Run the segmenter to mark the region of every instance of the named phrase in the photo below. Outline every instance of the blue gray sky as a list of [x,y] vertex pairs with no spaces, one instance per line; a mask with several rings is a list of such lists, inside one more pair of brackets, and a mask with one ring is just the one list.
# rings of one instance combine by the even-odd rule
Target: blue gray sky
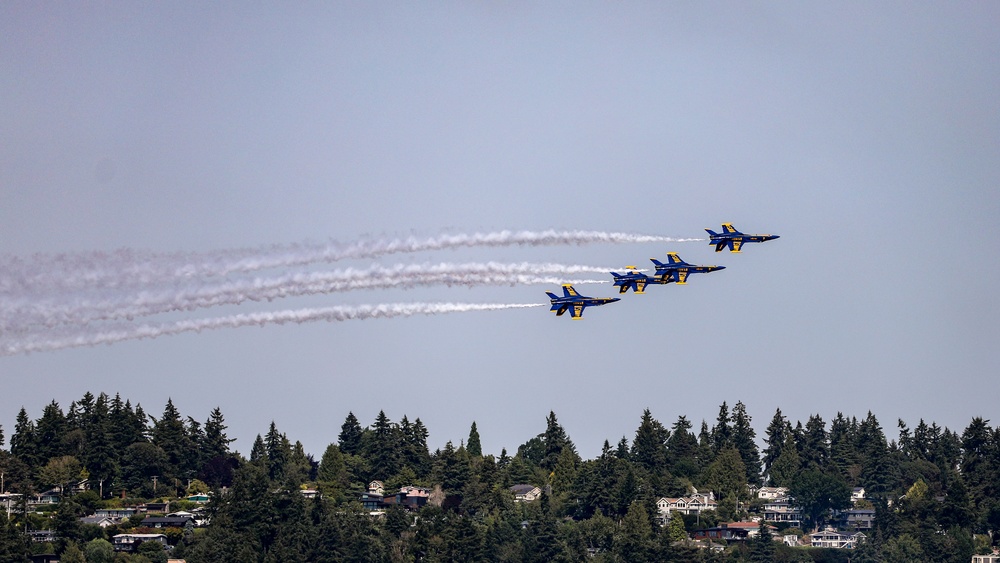
[[[465,439],[476,420],[486,452],[511,451],[542,430],[551,409],[586,458],[635,431],[644,408],[668,426],[680,415],[713,423],[721,403],[744,401],[760,435],[778,406],[790,418],[876,415],[891,438],[899,417],[912,426],[921,418],[962,430],[975,415],[998,421],[999,263],[992,248],[1000,206],[1000,6],[989,2],[472,3],[58,3],[8,2],[0,5],[0,256],[131,250],[196,252],[302,242],[519,230],[582,229],[698,238],[727,221],[744,231],[781,234],[781,240],[717,255],[707,242],[460,249],[265,271],[258,276],[425,262],[532,261],[622,267],[675,251],[691,263],[724,265],[728,269],[587,311],[583,323],[555,317],[542,308],[377,320],[229,329],[0,358],[0,421],[9,436],[22,405],[36,418],[52,398],[64,407],[87,391],[119,393],[158,416],[169,396],[184,415],[203,420],[219,405],[243,453],[271,421],[318,457],[351,410],[365,426],[383,409],[392,420],[420,418],[429,429],[431,448]],[[178,317],[199,318],[246,312],[368,303],[432,301],[543,303],[552,285],[360,291],[205,309]],[[577,286],[586,295],[611,296],[613,287]]]

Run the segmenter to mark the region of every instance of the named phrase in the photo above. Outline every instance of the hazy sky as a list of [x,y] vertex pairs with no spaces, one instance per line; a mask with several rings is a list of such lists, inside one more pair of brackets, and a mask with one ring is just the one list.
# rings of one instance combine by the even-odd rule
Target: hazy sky
[[[681,416],[713,423],[722,402],[744,401],[760,436],[778,406],[793,421],[874,412],[892,439],[898,417],[913,426],[922,418],[962,431],[974,415],[998,421],[999,266],[994,243],[1000,205],[1000,5],[991,2],[603,3],[64,3],[4,2],[0,12],[0,257],[133,249],[194,252],[303,242],[512,230],[581,229],[697,238],[726,220],[746,232],[777,233],[779,240],[717,255],[707,242],[462,249],[261,271],[261,277],[376,265],[523,261],[622,267],[675,251],[691,263],[726,265],[727,269],[587,311],[582,323],[555,317],[542,308],[214,331],[0,358],[0,422],[8,439],[21,406],[35,419],[52,398],[65,408],[87,391],[120,393],[158,417],[169,396],[184,415],[203,420],[219,405],[243,454],[271,421],[318,458],[351,410],[367,426],[382,409],[393,420],[419,417],[429,429],[431,449],[464,439],[475,420],[486,452],[510,451],[542,430],[552,409],[584,457],[596,456],[604,440],[633,437],[644,407],[667,426]],[[206,309],[153,321],[348,304],[429,301],[543,303],[557,284],[358,291]],[[585,294],[610,297],[616,289],[597,284],[577,287]]]

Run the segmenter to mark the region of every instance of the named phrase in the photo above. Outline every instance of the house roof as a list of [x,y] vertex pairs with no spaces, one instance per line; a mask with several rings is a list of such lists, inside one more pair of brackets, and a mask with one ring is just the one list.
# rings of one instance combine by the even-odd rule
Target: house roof
[[529,493],[538,488],[532,485],[528,484],[515,484],[517,485],[512,485],[509,489],[516,494],[525,494]]

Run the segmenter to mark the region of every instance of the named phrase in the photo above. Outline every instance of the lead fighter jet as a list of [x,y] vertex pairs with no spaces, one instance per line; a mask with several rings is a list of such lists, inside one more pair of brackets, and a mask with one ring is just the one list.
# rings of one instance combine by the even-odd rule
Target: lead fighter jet
[[571,284],[563,284],[563,290],[564,296],[560,297],[550,292],[546,292],[550,298],[551,306],[550,311],[556,312],[556,316],[561,316],[569,309],[573,320],[581,320],[584,309],[588,306],[598,306],[621,300],[618,298],[598,298],[583,296],[578,293]]
[[710,243],[716,246],[715,252],[720,252],[723,248],[728,247],[731,252],[736,253],[741,252],[741,248],[744,243],[759,243],[779,238],[779,235],[763,234],[744,234],[734,228],[731,223],[722,223],[723,233],[717,233],[709,229],[705,229],[710,236]]

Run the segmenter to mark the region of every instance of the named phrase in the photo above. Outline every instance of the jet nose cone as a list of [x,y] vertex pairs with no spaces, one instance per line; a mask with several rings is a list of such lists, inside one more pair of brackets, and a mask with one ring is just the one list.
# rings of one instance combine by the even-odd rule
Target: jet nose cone
[[778,235],[771,235],[770,239],[777,239],[781,237]]
[[726,267],[724,266],[717,266],[716,269],[719,270],[726,269]]
[[611,298],[611,301],[609,302],[614,302],[622,300],[619,298]]

